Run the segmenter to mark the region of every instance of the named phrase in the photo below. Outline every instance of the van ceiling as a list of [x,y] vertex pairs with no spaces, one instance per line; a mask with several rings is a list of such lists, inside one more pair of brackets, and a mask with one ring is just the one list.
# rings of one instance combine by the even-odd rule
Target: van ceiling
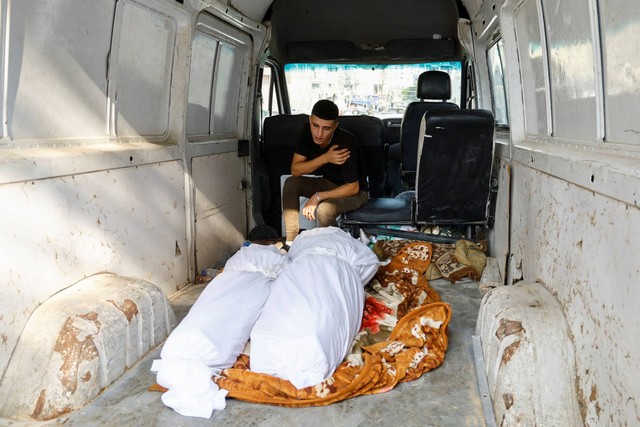
[[462,51],[458,43],[457,28],[459,16],[469,17],[459,0],[274,0],[264,20],[270,21],[273,29],[270,45],[271,56],[282,64],[294,62],[352,62],[375,63],[414,62],[461,59]]

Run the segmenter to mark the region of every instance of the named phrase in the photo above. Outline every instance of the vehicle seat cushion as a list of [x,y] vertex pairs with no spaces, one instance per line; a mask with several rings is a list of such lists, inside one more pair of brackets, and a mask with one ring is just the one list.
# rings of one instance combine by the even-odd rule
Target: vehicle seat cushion
[[350,223],[377,224],[411,223],[412,217],[412,200],[401,198],[383,198],[372,198],[358,209],[347,213],[343,214],[343,220]]

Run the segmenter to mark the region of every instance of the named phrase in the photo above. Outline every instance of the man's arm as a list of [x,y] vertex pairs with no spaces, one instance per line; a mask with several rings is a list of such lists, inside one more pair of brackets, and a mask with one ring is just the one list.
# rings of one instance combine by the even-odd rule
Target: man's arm
[[322,166],[328,163],[332,163],[338,165],[345,163],[350,156],[348,148],[340,149],[335,145],[330,147],[328,151],[320,156],[309,160],[304,156],[297,153],[294,153],[291,165],[291,172],[293,176],[300,176],[313,173]]
[[351,183],[346,183],[331,190],[318,192],[309,199],[303,208],[303,216],[310,220],[315,220],[315,212],[318,205],[321,201],[328,199],[342,198],[352,196],[358,194],[359,190],[359,182],[357,181]]

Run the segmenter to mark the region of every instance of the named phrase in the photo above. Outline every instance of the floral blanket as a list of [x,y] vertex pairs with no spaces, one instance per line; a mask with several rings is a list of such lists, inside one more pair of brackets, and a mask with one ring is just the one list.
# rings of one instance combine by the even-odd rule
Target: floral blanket
[[391,390],[399,383],[416,379],[426,372],[439,366],[443,362],[448,343],[447,329],[451,316],[450,306],[442,302],[437,292],[429,286],[425,274],[433,256],[433,247],[430,242],[400,241],[387,241],[375,249],[380,259],[389,259],[388,263],[380,267],[375,277],[365,288],[366,298],[361,331],[357,336],[350,353],[332,376],[314,386],[297,389],[288,381],[264,374],[255,373],[250,370],[250,356],[242,354],[233,367],[225,370],[214,380],[220,387],[229,391],[228,397],[251,402],[293,407],[326,405],[359,395],[381,393]]

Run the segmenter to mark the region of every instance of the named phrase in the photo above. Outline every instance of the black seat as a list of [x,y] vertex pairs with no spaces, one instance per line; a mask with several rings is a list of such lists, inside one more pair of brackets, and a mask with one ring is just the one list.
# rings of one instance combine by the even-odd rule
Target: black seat
[[494,116],[489,110],[451,110],[449,111],[429,111],[425,116],[420,139],[418,173],[419,179],[416,184],[416,222],[427,224],[486,224],[494,148]]
[[308,115],[304,114],[290,115],[285,114],[267,117],[264,121],[263,132],[264,155],[267,171],[269,194],[262,207],[262,211],[265,224],[273,227],[280,235],[281,229],[281,199],[280,176],[290,174],[291,163],[300,132],[304,124],[308,122]]
[[[417,158],[418,136],[421,121],[426,112],[435,109],[459,109],[455,103],[447,102],[451,97],[451,80],[447,72],[433,70],[424,72],[419,76],[417,86],[417,96],[419,100],[412,102],[407,106],[401,123],[400,140],[400,169],[403,182],[408,189],[413,189],[415,184],[415,176],[417,168]],[[391,153],[398,149],[390,149]]]
[[[264,157],[267,170],[269,195],[263,205],[262,212],[265,224],[273,228],[281,234],[281,176],[291,174],[290,166],[302,126],[308,122],[309,116],[305,114],[289,115],[283,114],[265,118],[263,131]],[[384,125],[380,118],[368,116],[339,116],[338,121],[340,127],[354,134],[358,142],[360,154],[369,185],[369,193],[374,197],[384,195],[385,184]]]
[[340,127],[351,132],[356,138],[358,142],[360,158],[364,165],[364,171],[368,179],[369,189],[369,193],[371,197],[380,197],[384,196],[385,186],[385,159],[384,136],[384,124],[381,119],[373,116],[359,115],[361,116],[338,116],[338,122]]
[[355,238],[361,228],[373,234],[399,235],[403,237],[434,239],[417,233],[398,233],[379,226],[394,225],[439,225],[490,226],[489,215],[490,192],[498,190],[492,187],[491,177],[494,152],[494,116],[489,110],[433,110],[426,113],[419,130],[419,145],[416,149],[418,158],[416,188],[413,199],[403,198],[373,198],[361,208],[343,215],[341,226],[351,231]]

